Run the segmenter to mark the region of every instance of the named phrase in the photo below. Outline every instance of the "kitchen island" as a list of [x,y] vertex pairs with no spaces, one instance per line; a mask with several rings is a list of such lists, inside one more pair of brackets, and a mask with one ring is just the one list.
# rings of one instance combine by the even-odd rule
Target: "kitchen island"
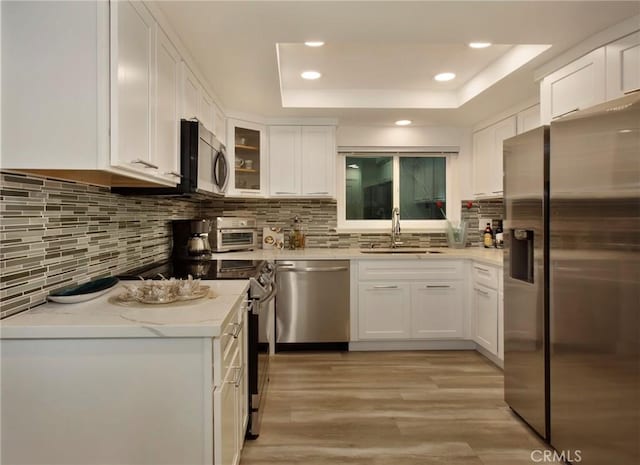
[[209,296],[199,300],[159,306],[116,306],[113,299],[124,290],[121,283],[104,295],[88,302],[75,304],[48,303],[4,320],[1,327],[2,373],[2,463],[81,464],[115,463],[124,464],[234,464],[238,462],[247,418],[246,322],[248,280],[232,281],[202,281],[211,288]]

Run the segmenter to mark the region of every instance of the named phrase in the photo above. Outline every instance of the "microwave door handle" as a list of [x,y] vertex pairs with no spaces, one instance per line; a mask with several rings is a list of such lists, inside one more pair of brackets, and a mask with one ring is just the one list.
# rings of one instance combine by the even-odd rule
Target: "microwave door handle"
[[221,153],[217,152],[214,158],[214,162],[212,166],[212,173],[215,186],[219,188],[220,186],[220,181],[218,177],[218,169],[217,169],[220,158],[219,154]]
[[225,191],[228,180],[228,165],[225,153],[222,149],[218,154],[219,162],[220,160],[222,173],[221,175],[220,186],[219,186],[221,191]]

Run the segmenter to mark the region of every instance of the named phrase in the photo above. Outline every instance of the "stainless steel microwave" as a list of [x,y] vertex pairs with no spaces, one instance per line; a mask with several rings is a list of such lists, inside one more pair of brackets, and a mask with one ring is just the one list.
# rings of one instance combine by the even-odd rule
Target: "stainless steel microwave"
[[139,188],[125,187],[113,187],[111,192],[127,195],[161,195],[200,194],[220,196],[225,194],[227,188],[230,171],[225,147],[212,132],[205,128],[203,124],[197,120],[184,120],[180,121],[180,183],[175,187],[143,187]]

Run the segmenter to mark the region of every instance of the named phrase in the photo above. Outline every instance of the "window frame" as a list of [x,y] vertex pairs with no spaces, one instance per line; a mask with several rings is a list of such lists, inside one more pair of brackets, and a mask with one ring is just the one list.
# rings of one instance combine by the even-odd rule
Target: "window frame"
[[[460,208],[454,208],[460,201],[453,196],[452,158],[458,155],[458,149],[453,147],[439,148],[406,147],[402,148],[364,148],[338,147],[337,178],[337,232],[363,232],[367,233],[382,232],[389,232],[391,227],[391,220],[346,220],[346,157],[354,157],[370,158],[388,156],[393,159],[392,174],[393,172],[392,208],[400,208],[400,157],[406,157],[420,158],[445,157],[446,202],[448,207],[447,216],[448,220],[460,220]],[[444,232],[446,228],[446,220],[414,220],[402,219],[402,211],[400,211],[401,226],[403,231],[412,232]]]

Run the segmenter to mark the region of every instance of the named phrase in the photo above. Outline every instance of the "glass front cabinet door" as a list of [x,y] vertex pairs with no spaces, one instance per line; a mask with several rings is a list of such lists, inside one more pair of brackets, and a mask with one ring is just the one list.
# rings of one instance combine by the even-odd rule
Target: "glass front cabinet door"
[[242,197],[249,196],[264,196],[267,190],[267,178],[268,168],[266,153],[265,126],[253,123],[230,119],[228,123],[228,133],[227,142],[229,158],[232,174],[229,195]]

